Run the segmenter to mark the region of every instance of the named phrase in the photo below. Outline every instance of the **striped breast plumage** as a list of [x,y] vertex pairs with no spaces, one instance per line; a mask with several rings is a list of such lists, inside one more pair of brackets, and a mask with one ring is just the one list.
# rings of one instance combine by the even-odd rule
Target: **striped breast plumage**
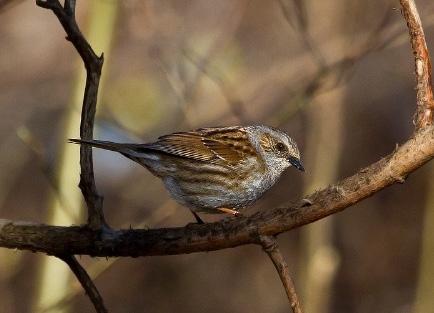
[[159,160],[145,160],[147,167],[156,175],[162,178],[168,190],[177,201],[198,211],[210,211],[222,207],[239,208],[244,207],[253,202],[268,188],[253,188],[264,178],[265,165],[259,158],[255,148],[251,143],[248,133],[241,127],[231,127],[223,131],[219,128],[204,128],[192,132],[176,133],[160,137],[155,143],[148,144],[146,148],[160,152],[160,158],[166,159],[164,163]]

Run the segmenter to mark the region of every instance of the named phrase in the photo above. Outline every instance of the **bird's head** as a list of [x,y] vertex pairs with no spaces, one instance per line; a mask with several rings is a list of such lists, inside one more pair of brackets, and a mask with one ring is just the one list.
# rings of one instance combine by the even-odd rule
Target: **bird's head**
[[277,171],[277,172],[281,172],[292,165],[299,170],[304,172],[304,168],[301,162],[299,150],[294,140],[285,133],[277,129],[265,126],[255,126],[260,151],[268,167]]

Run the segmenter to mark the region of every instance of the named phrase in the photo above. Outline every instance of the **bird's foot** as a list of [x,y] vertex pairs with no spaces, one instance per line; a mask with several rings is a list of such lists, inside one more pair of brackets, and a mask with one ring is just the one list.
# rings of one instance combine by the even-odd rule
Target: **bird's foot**
[[313,205],[313,201],[307,198],[303,198],[301,201],[302,203],[301,207],[307,207]]
[[218,208],[216,209],[224,213],[230,214],[235,217],[239,217],[243,215],[238,211],[234,209],[226,208]]

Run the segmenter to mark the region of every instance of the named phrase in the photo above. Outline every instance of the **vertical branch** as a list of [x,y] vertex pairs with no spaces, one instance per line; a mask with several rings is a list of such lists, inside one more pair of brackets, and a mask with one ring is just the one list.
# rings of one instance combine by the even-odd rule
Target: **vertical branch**
[[84,269],[76,259],[75,257],[71,255],[59,257],[62,260],[68,265],[79,281],[86,293],[89,297],[94,306],[97,313],[107,313],[108,311],[105,306],[102,298],[92,280]]
[[433,120],[434,101],[433,96],[431,74],[431,63],[429,54],[426,43],[421,21],[414,0],[399,0],[402,7],[402,13],[407,23],[408,28],[415,61],[415,65],[417,100],[417,109],[414,121],[417,130],[432,124]]
[[[75,0],[65,0],[65,4],[63,8],[58,0],[37,0],[36,4],[41,7],[52,10],[63,27],[67,35],[67,39],[72,43],[82,59],[86,70],[86,82],[82,110],[80,130],[80,137],[83,139],[93,139],[93,129],[99,84],[103,62],[103,55],[98,57],[80,31],[75,19]],[[91,229],[99,229],[106,225],[102,208],[103,204],[103,198],[98,194],[94,177],[92,151],[90,147],[84,145],[80,147],[80,160],[81,172],[79,185],[81,189],[87,205],[88,211],[88,224]]]
[[276,240],[274,237],[261,235],[259,238],[259,242],[272,261],[278,273],[283,285],[285,290],[292,309],[293,313],[302,313],[301,307],[295,288],[294,284],[290,276],[289,269],[287,264],[279,248]]
[[[416,130],[432,124],[433,120],[434,101],[433,98],[431,70],[431,62],[425,39],[421,21],[414,0],[400,0],[402,8],[402,13],[406,21],[409,32],[411,45],[415,59],[415,63],[417,102],[417,108],[415,116],[415,120]],[[434,273],[432,266],[432,262],[434,258],[433,248],[434,244],[434,237],[432,228],[434,213],[433,207],[434,201],[433,193],[434,187],[432,180],[429,181],[425,211],[424,225],[422,235],[422,250],[420,258],[419,275],[416,297],[414,305],[413,312],[417,313],[430,311],[434,302],[432,299],[432,280]],[[433,172],[433,166],[430,171]]]
[[[103,62],[103,56],[97,56],[90,45],[82,34],[75,20],[75,0],[65,0],[63,8],[58,0],[36,0],[36,4],[41,7],[52,10],[63,27],[67,35],[66,39],[72,43],[83,61],[86,71],[86,78],[82,108],[80,126],[80,137],[84,139],[92,139],[98,92]],[[103,198],[98,194],[95,183],[93,167],[92,150],[88,147],[81,147],[80,152],[80,162],[81,172],[79,185],[87,205],[88,211],[88,226],[92,229],[97,230],[107,227],[102,210]],[[86,271],[82,268],[73,255],[63,255],[58,257],[68,264],[70,268],[76,276],[92,302],[97,312],[108,312],[98,291]]]

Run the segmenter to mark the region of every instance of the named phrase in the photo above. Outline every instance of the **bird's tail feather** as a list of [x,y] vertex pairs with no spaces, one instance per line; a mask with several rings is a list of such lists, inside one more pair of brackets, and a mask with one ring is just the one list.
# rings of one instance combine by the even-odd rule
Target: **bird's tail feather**
[[161,176],[159,172],[154,169],[155,161],[159,159],[159,158],[152,149],[149,149],[146,144],[132,144],[118,143],[107,141],[94,140],[74,139],[67,140],[71,143],[89,145],[98,148],[114,151],[120,153],[126,157],[146,167],[152,173],[157,176]]
[[118,152],[122,153],[126,153],[134,151],[137,147],[139,145],[135,144],[128,144],[118,143],[107,141],[94,140],[74,139],[67,140],[71,143],[89,145],[94,147]]

